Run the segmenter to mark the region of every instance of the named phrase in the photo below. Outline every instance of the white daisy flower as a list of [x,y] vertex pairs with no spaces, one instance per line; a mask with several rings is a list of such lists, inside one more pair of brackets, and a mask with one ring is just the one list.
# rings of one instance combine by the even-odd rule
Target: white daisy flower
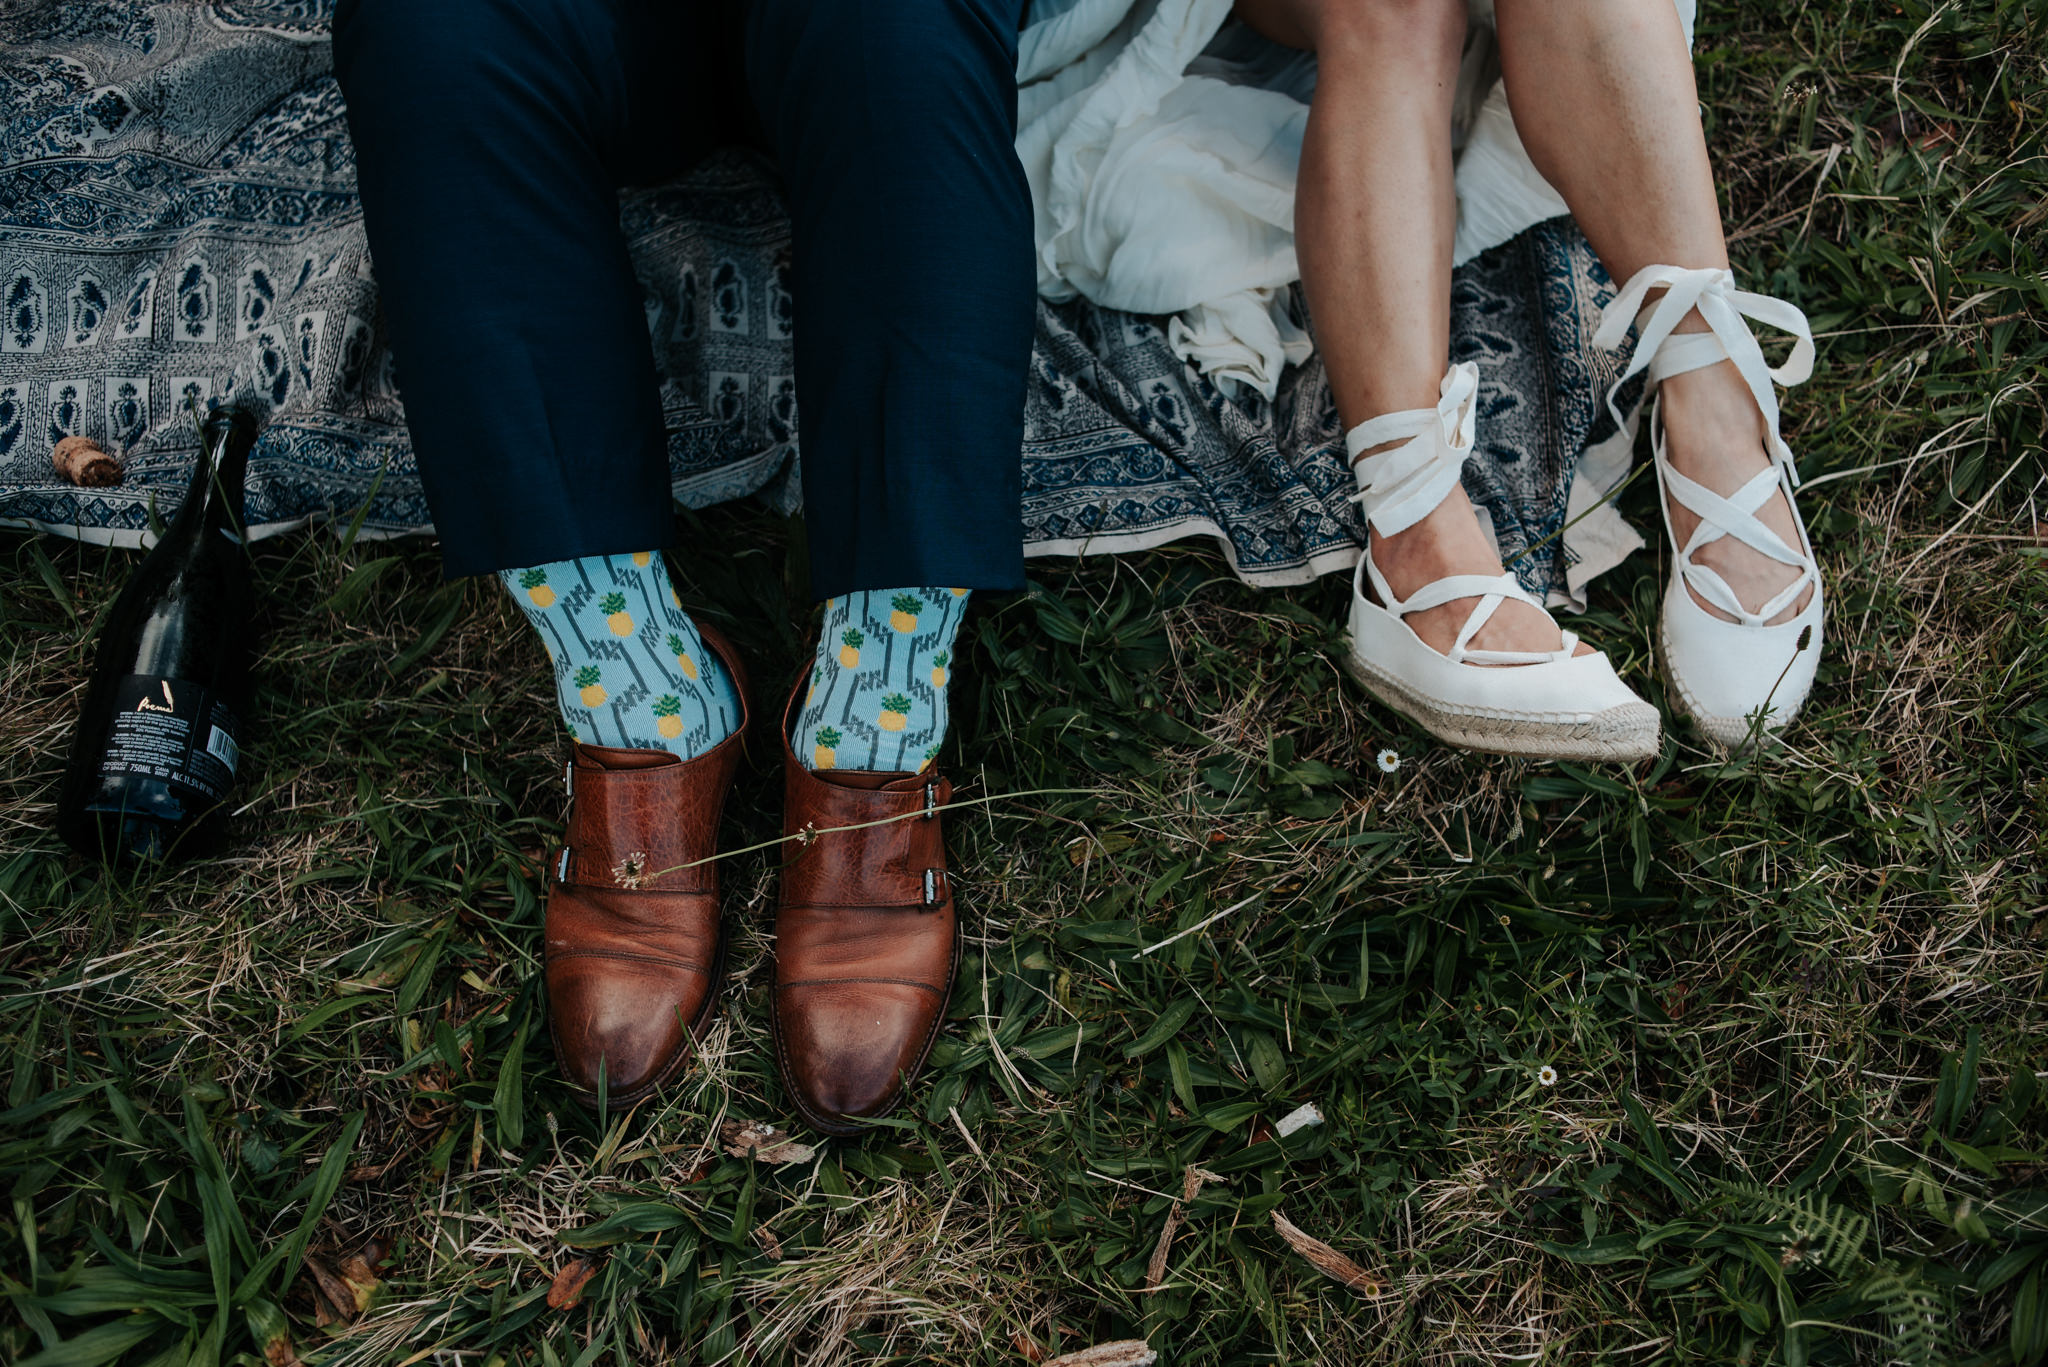
[[1551,1087],[1556,1085],[1559,1075],[1557,1071],[1552,1065],[1544,1064],[1537,1072],[1537,1080],[1543,1087]]
[[1401,763],[1401,758],[1397,751],[1390,747],[1380,750],[1376,756],[1378,767],[1383,773],[1392,774],[1398,771]]

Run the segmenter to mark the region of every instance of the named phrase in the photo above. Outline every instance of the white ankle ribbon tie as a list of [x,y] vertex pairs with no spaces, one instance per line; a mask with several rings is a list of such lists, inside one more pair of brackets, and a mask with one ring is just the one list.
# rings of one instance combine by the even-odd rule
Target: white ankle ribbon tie
[[[1353,466],[1360,488],[1351,500],[1361,504],[1374,536],[1392,536],[1414,525],[1440,505],[1457,484],[1475,439],[1478,369],[1468,361],[1449,368],[1440,385],[1440,401],[1436,408],[1397,411],[1370,419],[1346,432],[1346,449],[1352,455],[1392,440],[1404,444],[1355,461]],[[1368,579],[1381,605],[1396,619],[1465,598],[1477,599],[1446,656],[1454,664],[1515,665],[1554,663],[1572,658],[1579,638],[1563,630],[1561,648],[1553,651],[1503,651],[1471,648],[1470,642],[1505,601],[1515,600],[1543,610],[1541,602],[1522,588],[1513,574],[1448,576],[1425,585],[1405,600],[1396,595],[1375,563],[1368,544],[1354,578],[1354,594]]]
[[[1404,410],[1375,417],[1349,430],[1344,439],[1360,489],[1351,499],[1360,504],[1366,518],[1380,535],[1394,535],[1409,528],[1433,511],[1458,482],[1476,436],[1477,365],[1467,361],[1449,368],[1440,385],[1440,403],[1433,409]],[[1402,445],[1358,460],[1358,453],[1385,442],[1405,439]]]
[[[1816,350],[1805,314],[1789,302],[1736,289],[1730,269],[1691,269],[1658,265],[1638,270],[1607,308],[1591,342],[1609,351],[1623,346],[1631,322],[1638,323],[1638,341],[1627,368],[1611,388],[1606,402],[1619,427],[1626,425],[1615,398],[1624,382],[1647,369],[1653,382],[1730,358],[1744,378],[1765,420],[1771,455],[1785,470],[1794,488],[1800,482],[1791,452],[1779,434],[1779,409],[1772,383],[1794,386],[1810,378]],[[1796,343],[1783,365],[1770,368],[1744,318],[1793,334]],[[1705,334],[1675,334],[1676,326],[1696,308],[1711,331]],[[1639,319],[1638,313],[1648,292],[1662,287],[1667,293]]]
[[[1728,359],[1736,364],[1762,414],[1772,465],[1730,495],[1719,494],[1680,473],[1668,460],[1657,414],[1652,415],[1654,460],[1666,498],[1689,509],[1699,521],[1685,544],[1677,547],[1679,572],[1694,593],[1745,627],[1763,627],[1793,604],[1810,587],[1818,589],[1819,572],[1809,547],[1794,548],[1756,516],[1783,488],[1788,501],[1800,478],[1791,452],[1779,433],[1780,414],[1772,382],[1794,385],[1810,377],[1816,351],[1804,313],[1787,302],[1734,289],[1730,270],[1649,266],[1637,273],[1615,297],[1593,337],[1594,345],[1611,350],[1623,345],[1632,318],[1639,338],[1626,370],[1608,394],[1609,412],[1622,421],[1615,396],[1626,379],[1645,371],[1651,384]],[[1694,559],[1696,551],[1725,535],[1800,573],[1758,609],[1748,609],[1718,572]],[[1795,336],[1793,350],[1782,367],[1769,367],[1745,321],[1747,317]],[[1675,327],[1695,307],[1711,329],[1707,332],[1677,333]],[[1668,292],[1647,310],[1641,305],[1648,292],[1661,287]]]

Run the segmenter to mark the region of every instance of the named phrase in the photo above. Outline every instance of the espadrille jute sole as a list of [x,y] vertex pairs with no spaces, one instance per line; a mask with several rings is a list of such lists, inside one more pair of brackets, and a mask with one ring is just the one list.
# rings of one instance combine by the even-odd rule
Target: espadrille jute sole
[[1659,717],[1654,707],[1642,702],[1619,705],[1582,717],[1487,715],[1452,710],[1405,687],[1402,683],[1360,656],[1355,649],[1347,649],[1342,665],[1375,699],[1405,716],[1444,743],[1470,750],[1525,758],[1631,762],[1654,757],[1659,749]]

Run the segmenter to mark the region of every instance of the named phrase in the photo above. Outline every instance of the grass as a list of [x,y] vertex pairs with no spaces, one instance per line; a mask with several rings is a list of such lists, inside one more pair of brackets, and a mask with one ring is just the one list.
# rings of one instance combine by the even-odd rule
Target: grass
[[[160,1363],[1017,1363],[1142,1336],[1170,1363],[2039,1363],[2048,1352],[2048,1112],[2041,1100],[2048,807],[2048,528],[2042,525],[2048,28],[2036,6],[1902,4],[1709,7],[1699,63],[1740,273],[1805,305],[1823,336],[1821,373],[1787,402],[1830,589],[1829,651],[1813,703],[1782,748],[1731,763],[1676,726],[1660,759],[1635,770],[1537,766],[1448,752],[1361,698],[1332,665],[1344,586],[1258,593],[1199,549],[1035,568],[1032,594],[980,608],[963,634],[950,765],[972,807],[949,826],[970,936],[948,1032],[912,1108],[871,1136],[780,1166],[728,1155],[721,1121],[790,1121],[764,1045],[771,857],[744,855],[731,868],[732,978],[700,1068],[636,1113],[592,1116],[569,1101],[550,1057],[538,984],[537,863],[559,828],[561,739],[537,645],[493,584],[439,586],[431,552],[300,537],[266,547],[263,676],[234,843],[210,862],[128,875],[82,865],[55,842],[48,812],[94,625],[133,557],[17,535],[0,541],[5,697],[0,723],[1,1361]],[[771,687],[795,668],[808,616],[775,518],[737,506],[688,518],[686,544],[749,548],[684,566],[690,604],[731,630]],[[1655,700],[1649,646],[1663,567],[1652,551],[1597,585],[1586,631]],[[778,778],[758,751],[742,778],[733,843],[776,835]],[[1351,1261],[1348,1283],[1293,1251],[1276,1215]],[[1281,1137],[1274,1122],[1307,1101],[1327,1120]]]

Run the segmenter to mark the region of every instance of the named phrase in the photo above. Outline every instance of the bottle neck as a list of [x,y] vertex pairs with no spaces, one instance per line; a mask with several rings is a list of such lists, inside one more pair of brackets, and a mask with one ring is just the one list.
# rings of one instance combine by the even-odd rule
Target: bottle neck
[[213,414],[201,426],[201,444],[190,486],[174,525],[192,525],[209,532],[219,530],[239,542],[245,535],[243,504],[247,463],[255,435],[255,423],[245,414],[237,410]]

